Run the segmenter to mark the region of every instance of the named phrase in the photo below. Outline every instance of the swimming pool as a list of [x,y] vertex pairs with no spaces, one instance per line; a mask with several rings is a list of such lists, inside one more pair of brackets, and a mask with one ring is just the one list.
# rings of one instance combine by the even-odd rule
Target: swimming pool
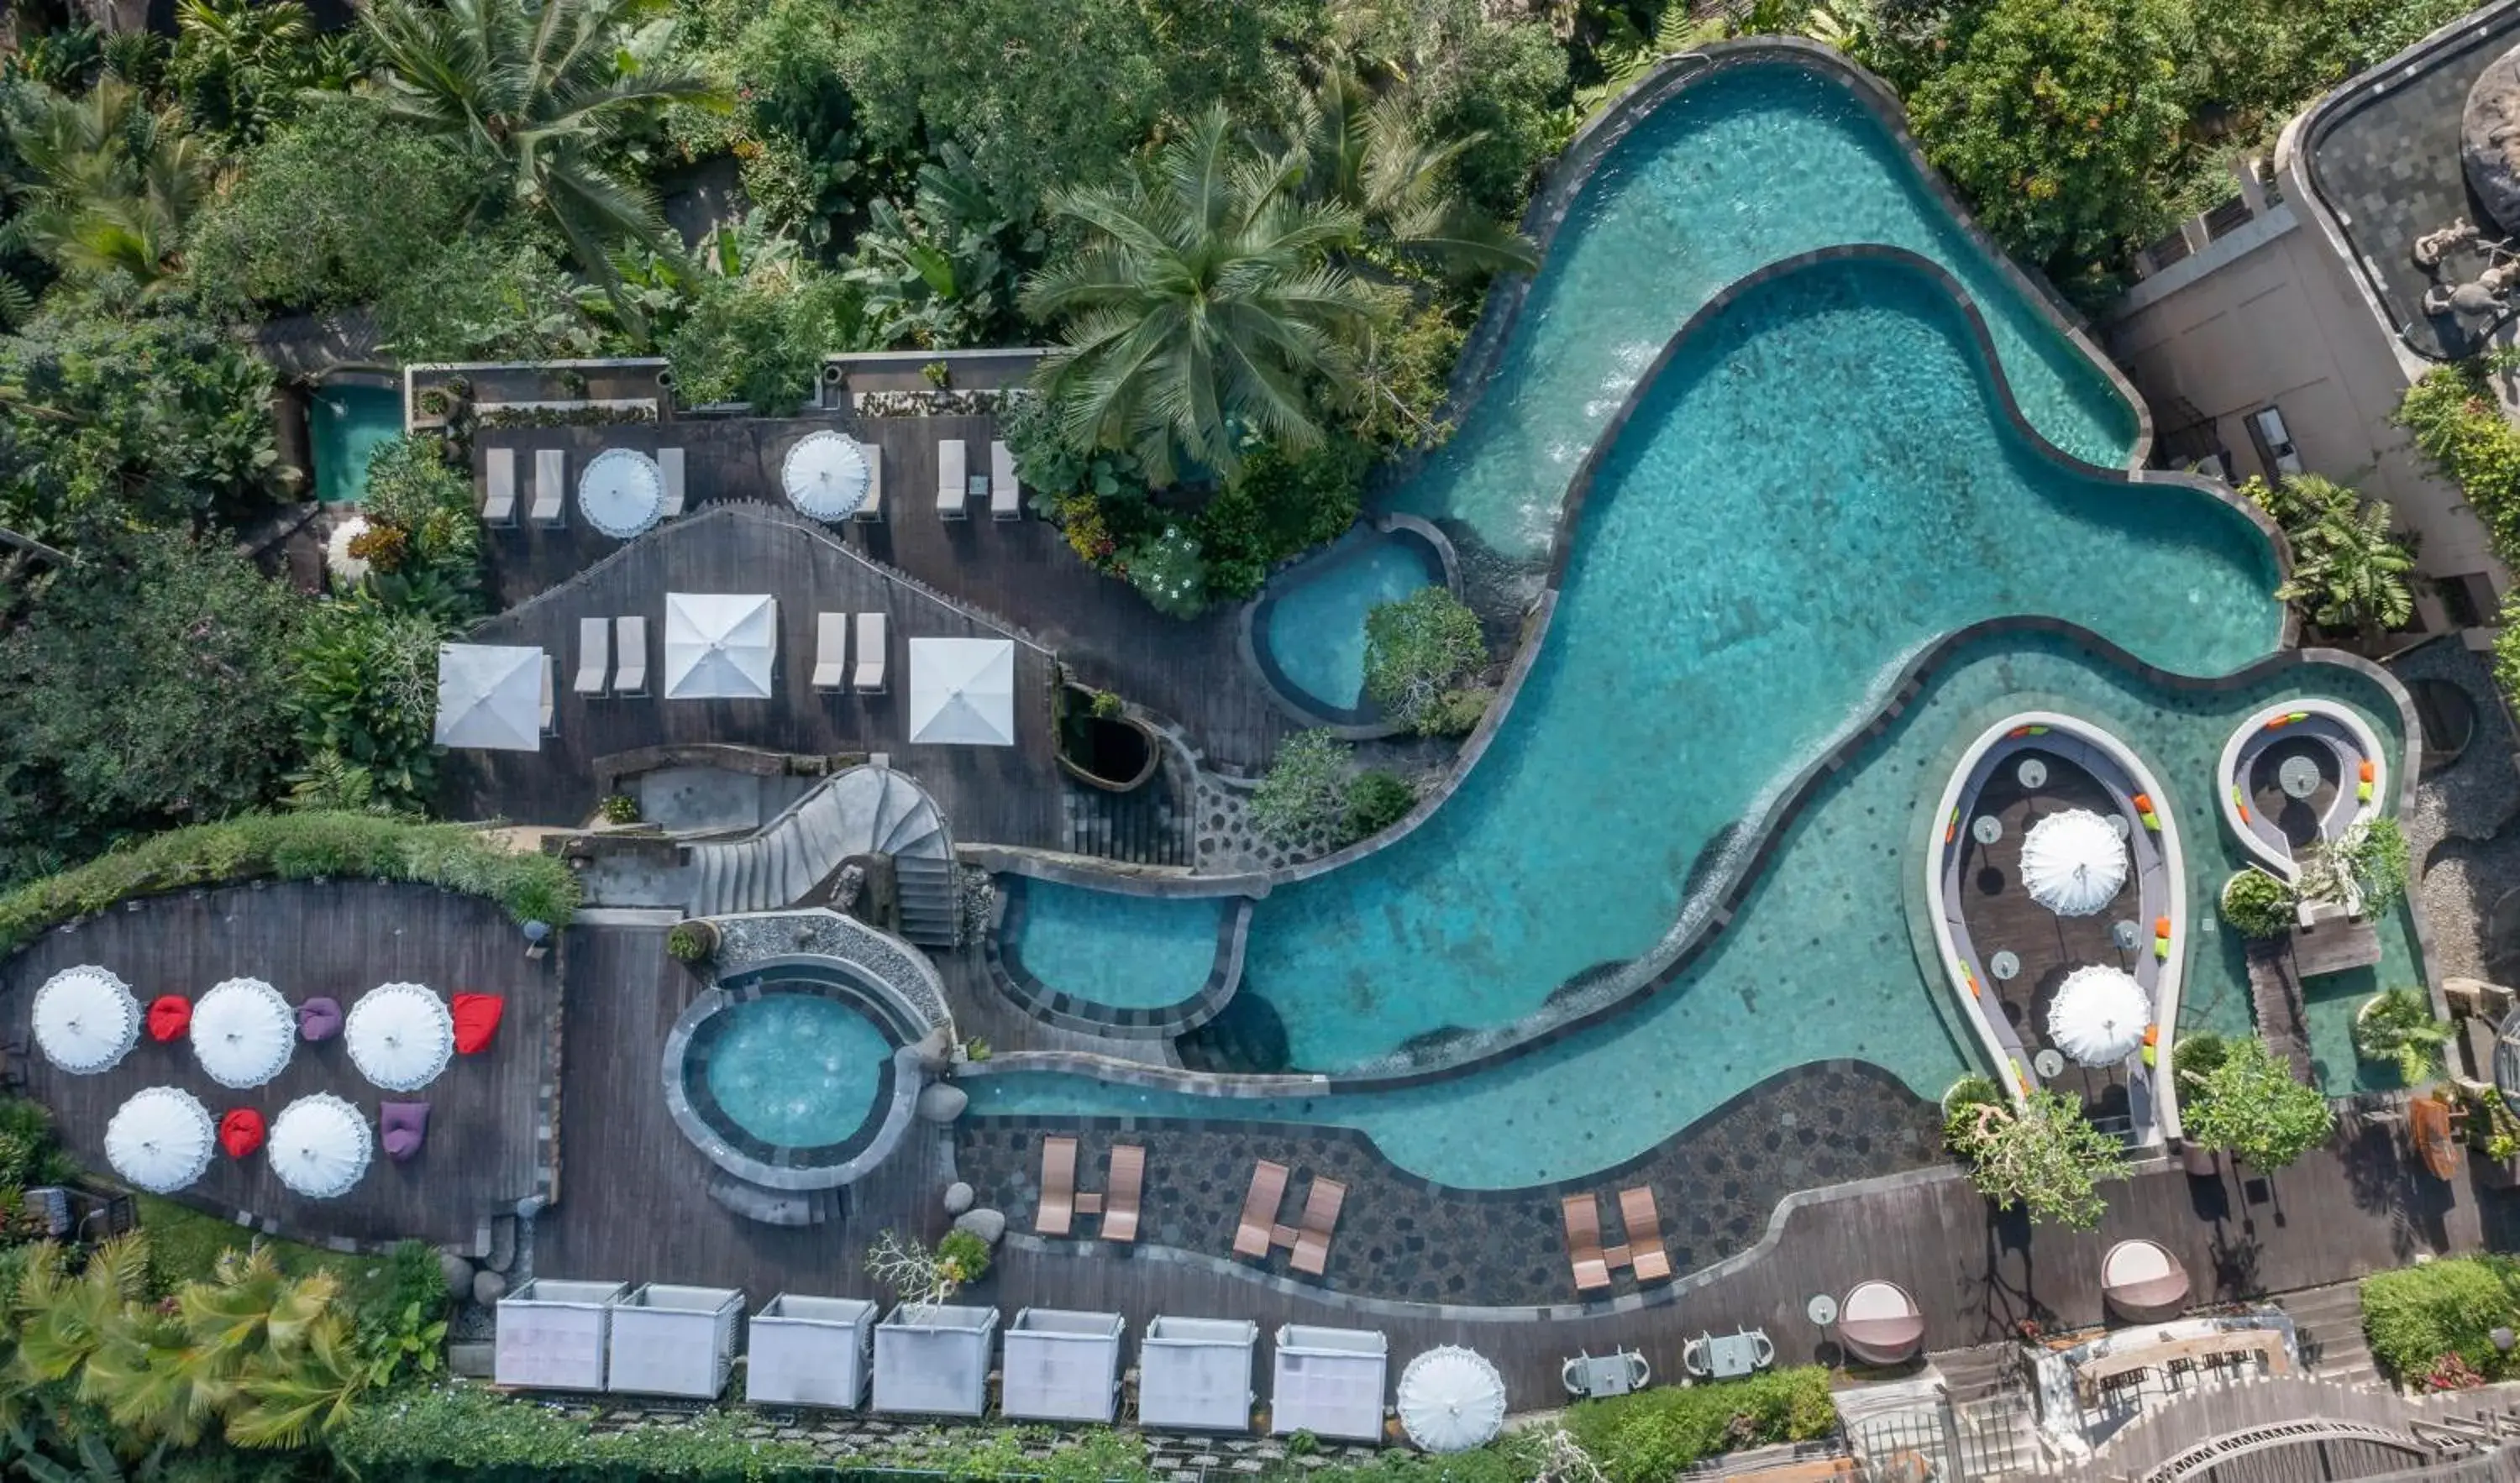
[[1254,618],[1256,650],[1265,656],[1267,679],[1293,692],[1289,697],[1322,716],[1343,722],[1364,722],[1372,718],[1363,694],[1367,619],[1373,607],[1446,582],[1441,555],[1414,532],[1360,528],[1343,537],[1328,550],[1273,580]]
[[1206,990],[1219,950],[1219,929],[1226,904],[1222,897],[1180,901],[1079,888],[1047,879],[1008,876],[1010,927],[1002,933],[1001,949],[1023,973],[1045,988],[1090,1006],[1126,1010],[1158,1010],[1189,1002]]
[[353,383],[320,385],[310,394],[307,414],[314,466],[316,497],[325,504],[355,502],[365,494],[368,461],[378,445],[403,433],[402,398],[398,390]]
[[845,1144],[865,1127],[876,1111],[894,1047],[884,1031],[867,1014],[841,1000],[811,992],[775,992],[728,1007],[711,1020],[715,1033],[695,1041],[708,1092],[722,1114],[750,1137],[776,1148],[820,1148]]

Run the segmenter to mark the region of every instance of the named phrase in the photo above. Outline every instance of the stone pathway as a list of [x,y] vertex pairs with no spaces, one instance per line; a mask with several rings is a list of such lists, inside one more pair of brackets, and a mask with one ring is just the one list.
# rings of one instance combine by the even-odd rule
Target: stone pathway
[[2515,739],[2485,659],[2452,638],[2420,646],[2392,660],[2387,667],[2404,683],[2437,682],[2454,687],[2469,697],[2476,718],[2472,734],[2456,760],[2418,779],[2415,801],[2403,822],[2419,876],[2416,888],[2429,932],[2428,965],[2433,975],[2492,978],[2498,953],[2491,941],[2491,918],[2496,902],[2520,886],[2520,831],[2506,828],[2520,808],[2520,770],[2514,767]]

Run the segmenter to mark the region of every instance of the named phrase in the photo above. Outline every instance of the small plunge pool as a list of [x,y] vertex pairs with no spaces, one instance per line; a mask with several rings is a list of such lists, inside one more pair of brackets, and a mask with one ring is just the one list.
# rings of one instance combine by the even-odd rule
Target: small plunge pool
[[1447,582],[1442,556],[1424,536],[1405,527],[1386,530],[1359,528],[1273,581],[1254,616],[1254,651],[1268,680],[1298,705],[1338,723],[1357,724],[1372,721],[1374,713],[1364,697],[1366,620],[1374,607]]
[[1012,974],[1083,1005],[1117,1010],[1161,1010],[1192,1000],[1206,988],[1219,952],[1220,923],[1231,898],[1171,898],[1139,896],[1076,887],[1041,878],[1006,876],[1002,888],[1009,893],[1009,913],[1001,937],[1001,956]]
[[883,1031],[868,1016],[836,999],[809,993],[775,993],[726,1009],[706,1056],[705,1082],[720,1110],[742,1131],[778,1147],[820,1147],[845,1143],[871,1120],[893,1047]]
[[357,503],[365,493],[369,459],[379,445],[404,432],[401,392],[385,387],[343,382],[318,386],[310,395],[307,413],[317,499],[326,504]]

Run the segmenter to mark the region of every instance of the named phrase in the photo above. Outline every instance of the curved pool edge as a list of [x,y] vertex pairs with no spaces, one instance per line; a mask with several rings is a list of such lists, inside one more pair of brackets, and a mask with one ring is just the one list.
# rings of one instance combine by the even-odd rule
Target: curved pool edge
[[1196,991],[1169,1005],[1148,1008],[1111,1006],[1054,988],[1026,967],[1016,947],[1026,907],[1022,880],[1047,877],[1008,870],[1009,884],[1002,884],[991,907],[990,921],[978,947],[991,983],[1004,998],[1035,1019],[1064,1029],[1127,1040],[1166,1039],[1197,1030],[1222,1012],[1239,985],[1253,899],[1242,896],[1224,903],[1217,925],[1216,947],[1207,976]]
[[1259,679],[1264,694],[1281,712],[1307,728],[1325,729],[1349,742],[1377,740],[1402,734],[1407,728],[1379,719],[1363,705],[1342,710],[1329,707],[1285,675],[1265,641],[1269,619],[1284,593],[1278,590],[1282,583],[1297,580],[1349,548],[1376,538],[1417,540],[1432,551],[1447,589],[1458,599],[1463,591],[1459,557],[1451,539],[1433,522],[1407,513],[1391,512],[1370,516],[1329,543],[1289,560],[1269,575],[1257,597],[1243,605],[1238,618],[1238,648],[1247,670]]
[[[2343,730],[2381,775],[2373,788],[2373,796],[2360,801],[2355,822],[2381,815],[2390,765],[2383,745],[2359,715],[2331,701],[2317,697],[2298,697],[2262,707],[2235,728],[2220,753],[2215,778],[2217,812],[2224,825],[2252,858],[2289,883],[2298,884],[2302,865],[2287,852],[2279,853],[2251,827],[2240,799],[2245,790],[2244,772],[2264,746],[2272,743],[2266,734],[2278,719],[2297,712],[2327,721]],[[2340,775],[2340,790],[2347,782]]]

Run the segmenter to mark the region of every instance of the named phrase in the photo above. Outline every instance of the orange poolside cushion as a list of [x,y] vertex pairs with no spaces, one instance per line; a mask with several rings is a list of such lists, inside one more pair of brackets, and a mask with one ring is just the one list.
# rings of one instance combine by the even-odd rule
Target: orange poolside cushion
[[466,1055],[477,1054],[486,1049],[492,1041],[503,1013],[504,1002],[500,997],[474,993],[457,993],[451,997],[450,1008],[454,1030],[454,1045],[458,1053]]
[[2370,759],[2362,759],[2359,766],[2359,781],[2364,783],[2374,782],[2376,774],[2375,764]]
[[179,995],[164,995],[154,1001],[147,1013],[147,1029],[152,1038],[160,1043],[171,1042],[183,1036],[189,1028],[191,1006],[189,1001]]
[[2164,916],[2156,919],[2154,925],[2154,933],[2156,937],[2167,937],[2171,935],[2172,929],[2171,918]]
[[2138,792],[2134,794],[2131,801],[2138,814],[2152,813],[2154,809],[2152,802],[2146,793]]
[[260,1114],[252,1108],[237,1107],[223,1114],[218,1126],[218,1140],[223,1149],[232,1158],[243,1159],[262,1146],[266,1134],[265,1124]]

